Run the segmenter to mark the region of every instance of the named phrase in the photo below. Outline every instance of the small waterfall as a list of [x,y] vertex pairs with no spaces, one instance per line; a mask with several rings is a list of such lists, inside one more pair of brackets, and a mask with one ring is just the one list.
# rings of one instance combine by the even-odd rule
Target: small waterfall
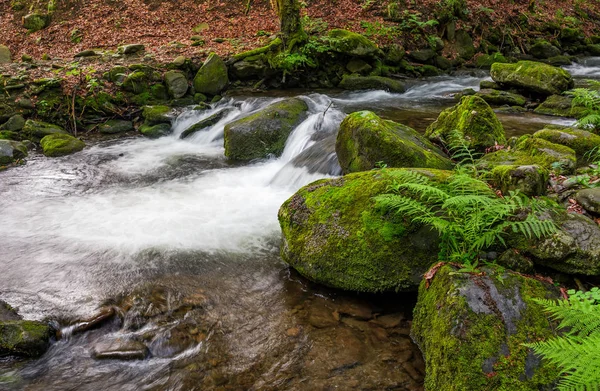
[[600,79],[600,57],[592,57],[580,60],[579,62],[569,66],[564,67],[567,71],[571,73],[574,77],[589,78],[596,79]]

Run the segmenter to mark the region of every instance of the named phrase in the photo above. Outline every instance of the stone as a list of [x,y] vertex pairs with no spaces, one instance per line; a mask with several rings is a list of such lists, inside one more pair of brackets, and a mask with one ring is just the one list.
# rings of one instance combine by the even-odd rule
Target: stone
[[270,105],[264,109],[247,117],[240,119],[226,125],[224,131],[225,156],[233,160],[250,160],[260,158],[266,158],[271,155],[280,156],[283,151],[286,142],[293,129],[306,119],[308,107],[304,101],[298,98],[290,98]]
[[0,64],[5,63],[11,63],[12,61],[10,49],[6,46],[4,45],[0,45]]
[[22,132],[25,136],[27,138],[34,142],[39,143],[41,139],[48,135],[55,134],[67,134],[67,132],[60,126],[40,121],[30,120],[26,120]]
[[113,338],[108,337],[94,345],[92,353],[93,357],[100,360],[106,359],[117,360],[143,360],[149,355],[149,351],[145,344],[139,341],[133,339],[117,338]]
[[171,115],[170,117],[171,108],[167,106],[159,105],[155,106],[144,106],[142,111],[142,115],[147,125],[153,125],[161,123],[171,123]]
[[[312,281],[339,289],[362,292],[407,291],[415,290],[422,278],[423,273],[438,259],[438,235],[428,227],[413,225],[403,216],[390,213],[375,207],[375,196],[389,192],[389,187],[396,179],[398,174],[409,169],[390,168],[385,170],[368,171],[349,174],[339,178],[319,180],[303,187],[281,206],[278,216],[284,239],[281,248],[282,259],[301,274]],[[431,169],[410,169],[442,182],[451,172]]]
[[480,83],[480,90],[487,89],[489,89],[500,90],[500,86],[494,82],[493,81],[483,80]]
[[591,213],[598,214],[600,213],[600,188],[591,188],[578,191],[575,197],[576,201],[587,211]]
[[12,355],[32,357],[38,357],[45,353],[49,346],[53,330],[48,324],[36,321],[18,320],[8,320],[6,321],[0,321],[0,356],[8,355]]
[[167,71],[164,76],[164,81],[170,96],[176,99],[183,97],[186,93],[188,89],[188,82],[186,76],[182,72],[174,71]]
[[497,144],[504,144],[506,140],[504,128],[491,108],[480,96],[466,96],[461,98],[461,101],[455,106],[445,110],[439,115],[438,119],[427,128],[425,136],[432,140],[436,140],[448,144],[453,134],[457,137],[463,138],[470,147],[475,149],[482,150],[493,146]]
[[567,66],[572,64],[571,58],[567,56],[559,55],[560,56],[555,56],[547,59],[543,62],[549,63],[547,64],[557,67],[563,66]]
[[126,55],[138,53],[145,50],[145,46],[142,44],[129,44],[127,45],[123,45],[118,48],[118,52]]
[[412,128],[392,121],[385,121],[372,112],[368,111],[360,111],[348,115],[341,124],[336,143],[336,152],[344,175],[351,172],[366,171],[375,168],[378,163],[384,164],[388,167],[403,167],[449,169],[453,167],[452,162],[444,156],[443,152]]
[[579,159],[584,159],[587,153],[595,149],[600,148],[600,136],[597,135],[585,130],[576,128],[568,128],[549,125],[543,129],[534,133],[534,137],[539,138],[558,144],[566,146],[574,150]]
[[549,170],[536,165],[499,165],[492,168],[490,175],[490,180],[496,188],[500,189],[503,194],[507,194],[511,191],[518,191],[528,196],[538,196],[546,194],[549,177]]
[[154,125],[144,124],[139,128],[140,133],[149,138],[157,138],[165,136],[171,133],[172,129],[170,123],[159,123]]
[[221,58],[214,53],[211,53],[200,69],[198,71],[194,79],[193,84],[196,92],[213,96],[221,93],[229,83],[227,67]]
[[216,124],[228,115],[232,111],[229,109],[221,109],[219,111],[204,119],[203,119],[187,128],[181,133],[180,138],[183,139],[187,138],[199,131],[215,125]]
[[128,132],[134,130],[132,121],[113,119],[115,120],[109,120],[103,124],[100,125],[99,128],[100,133],[107,134],[112,134]]
[[1,125],[0,126],[0,130],[10,131],[15,132],[22,130],[25,124],[25,120],[22,115],[18,114],[16,114],[8,119],[8,121]]
[[558,95],[574,86],[573,80],[571,76],[566,70],[546,64],[532,61],[520,61],[515,64],[508,64],[496,63],[492,65],[491,72],[492,79],[500,85],[508,87],[512,87],[532,93],[543,95]]
[[581,117],[585,109],[583,106],[572,106],[572,97],[561,95],[552,95],[547,97],[545,101],[537,107],[534,111],[537,114],[556,116],[576,118]]
[[42,148],[44,155],[50,157],[58,157],[68,155],[83,150],[86,146],[84,142],[68,134],[57,133],[48,135],[41,139],[40,144]]
[[129,73],[129,69],[127,67],[118,65],[112,68],[106,73],[102,76],[106,79],[112,82],[119,83],[123,83],[126,78],[128,73]]
[[345,75],[339,84],[339,88],[350,90],[369,90],[367,89],[383,90],[395,93],[401,93],[405,91],[405,87],[404,84],[396,80],[379,76],[364,76]]
[[32,13],[27,15],[22,18],[22,23],[23,27],[27,28],[31,32],[35,32],[43,29],[49,25],[50,21],[50,16],[46,14],[36,13]]
[[267,73],[267,65],[262,61],[253,61],[241,60],[234,63],[231,69],[234,76],[241,80],[258,79],[262,79]]
[[372,57],[379,54],[381,52],[377,45],[365,37],[360,34],[340,29],[334,29],[328,32],[328,42],[333,51],[351,56],[364,57]]
[[365,74],[372,70],[372,66],[363,60],[358,58],[350,60],[346,66],[346,68],[350,73]]
[[483,54],[477,57],[475,61],[476,66],[479,68],[489,69],[493,64],[497,62],[502,63],[508,63],[509,61],[500,53],[497,52],[493,54]]
[[499,268],[483,268],[484,273],[478,274],[457,272],[457,267],[446,265],[439,268],[431,280],[421,282],[411,333],[412,337],[422,351],[426,364],[425,391],[454,390],[474,391],[498,389],[532,391],[553,388],[560,375],[559,369],[536,356],[523,344],[556,336],[555,326],[536,299],[558,299],[560,295],[559,289],[551,284]]
[[89,49],[88,49],[77,53],[77,54],[74,55],[75,58],[84,57],[89,57],[98,55],[95,50]]
[[539,40],[530,48],[529,53],[538,59],[547,59],[553,57],[562,55],[561,51],[550,43],[544,40]]
[[0,164],[9,164],[18,159],[21,159],[27,156],[27,149],[24,144],[17,141],[0,139]]
[[416,62],[421,63],[426,63],[433,59],[436,55],[436,52],[432,49],[423,49],[419,50],[411,51],[411,52],[407,54],[409,58]]
[[461,59],[465,60],[469,60],[475,55],[476,51],[474,45],[473,40],[470,33],[464,30],[456,30],[454,42],[453,42],[448,45],[452,51],[456,52]]
[[484,100],[491,105],[502,105],[517,106],[521,107],[525,106],[527,100],[524,96],[506,91],[497,90],[493,89],[482,89],[475,94],[480,97]]

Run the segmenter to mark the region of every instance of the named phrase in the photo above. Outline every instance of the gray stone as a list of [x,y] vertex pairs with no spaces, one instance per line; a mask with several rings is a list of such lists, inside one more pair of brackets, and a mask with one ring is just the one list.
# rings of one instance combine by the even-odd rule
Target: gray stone
[[222,109],[214,114],[194,124],[183,131],[180,137],[182,139],[186,138],[194,134],[199,131],[214,125],[220,121],[232,111],[229,109]]
[[110,120],[99,126],[100,133],[106,134],[110,134],[121,133],[133,130],[133,124],[131,121],[123,120],[118,120]]
[[145,50],[145,48],[143,44],[127,44],[129,45],[124,45],[118,48],[118,51],[123,54],[129,55],[130,54],[134,54]]
[[590,188],[578,191],[575,198],[582,207],[589,212],[596,214],[600,213],[600,188]]
[[0,130],[12,131],[14,132],[19,131],[24,128],[25,120],[21,115],[17,114],[9,118],[8,121],[1,125],[0,126]]
[[213,96],[221,93],[229,83],[228,72],[227,67],[221,58],[213,52],[207,59],[197,73],[194,79],[193,84],[196,92]]
[[182,72],[174,71],[167,71],[164,76],[165,83],[170,96],[176,99],[183,97],[186,93],[188,89],[188,82],[186,77]]

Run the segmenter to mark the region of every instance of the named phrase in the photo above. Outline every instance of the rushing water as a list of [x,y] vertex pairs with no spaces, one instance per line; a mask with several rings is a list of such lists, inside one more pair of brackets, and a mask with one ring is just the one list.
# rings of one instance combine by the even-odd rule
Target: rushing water
[[[0,360],[0,389],[65,390],[317,389],[322,388],[420,389],[423,375],[422,360],[408,336],[410,308],[415,298],[349,295],[314,286],[288,270],[278,257],[280,234],[277,218],[278,207],[300,187],[317,179],[340,174],[334,150],[334,136],[346,112],[367,109],[422,130],[445,108],[455,103],[452,94],[467,88],[475,89],[487,75],[477,73],[431,79],[412,85],[405,94],[391,94],[380,91],[312,93],[299,96],[309,104],[309,117],[292,132],[282,157],[236,165],[223,158],[223,125],[267,106],[281,96],[234,96],[204,111],[186,110],[173,120],[173,135],[156,140],[136,138],[98,143],[74,155],[53,159],[33,154],[25,165],[0,173],[0,252],[2,259],[0,298],[15,306],[26,319],[54,319],[65,335],[40,360]],[[144,345],[150,357],[142,361],[100,360],[93,357],[103,344]],[[562,119],[530,115],[514,117],[500,116],[510,135],[538,130],[546,123],[573,123]],[[93,314],[101,307],[115,307],[120,315],[96,330],[71,335],[68,325]],[[230,113],[217,124],[182,140],[179,136],[189,126],[225,108]],[[584,75],[598,75],[598,63],[570,68]]]

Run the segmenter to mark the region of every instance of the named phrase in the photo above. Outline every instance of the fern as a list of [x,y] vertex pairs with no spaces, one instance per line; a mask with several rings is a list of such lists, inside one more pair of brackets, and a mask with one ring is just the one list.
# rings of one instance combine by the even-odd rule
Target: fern
[[[509,231],[517,232],[529,238],[550,235],[556,228],[552,220],[539,220],[532,212],[544,208],[535,201],[523,199],[519,193],[512,193],[501,199],[486,183],[467,174],[459,168],[444,184],[433,182],[426,176],[414,171],[389,172],[394,179],[394,184],[389,187],[390,193],[375,197],[377,207],[402,215],[413,223],[428,225],[438,232],[441,238],[440,259],[472,265],[476,261],[479,252],[496,244],[504,244],[504,237]],[[516,218],[524,214],[524,217]]]
[[593,131],[600,130],[600,82],[596,81],[590,81],[590,84],[593,89],[587,88],[577,88],[571,91],[567,92],[567,94],[573,96],[572,104],[572,108],[579,107],[577,108],[583,107],[582,117],[577,121],[577,126],[582,128],[589,129]]
[[564,336],[553,338],[546,341],[525,344],[547,360],[560,368],[564,375],[557,388],[562,391],[577,391],[600,390],[600,360],[597,355],[600,349],[600,291],[596,286],[589,292],[584,293],[580,291],[576,292],[571,289],[569,300],[556,301],[544,299],[535,300],[543,306],[553,319],[560,320],[559,328],[567,330]]

